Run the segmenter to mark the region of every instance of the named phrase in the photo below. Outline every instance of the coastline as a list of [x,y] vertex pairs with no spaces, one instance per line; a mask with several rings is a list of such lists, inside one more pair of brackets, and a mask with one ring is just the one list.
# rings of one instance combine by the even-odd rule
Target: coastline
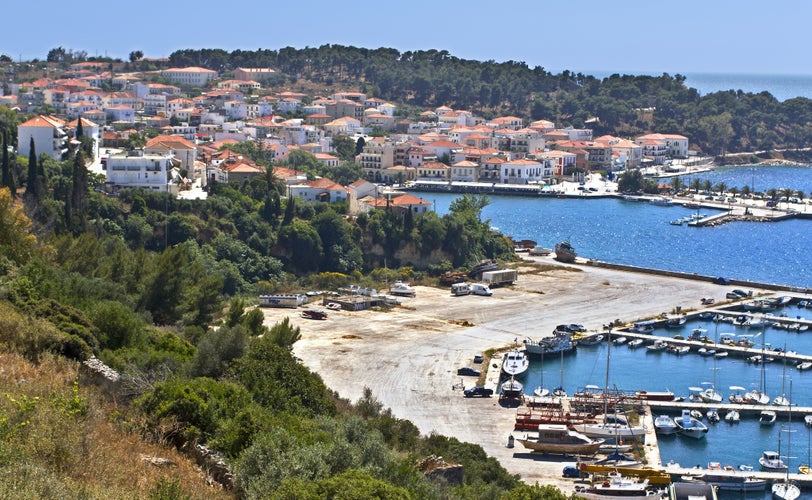
[[[341,396],[354,401],[361,397],[365,387],[399,418],[410,419],[424,435],[434,432],[482,445],[488,455],[497,458],[506,469],[529,483],[553,484],[566,493],[573,492],[574,482],[560,478],[562,468],[575,462],[569,459],[533,455],[520,448],[509,448],[505,445],[514,425],[515,409],[501,406],[497,398],[465,398],[454,388],[462,379],[455,374],[458,367],[471,365],[474,354],[510,346],[520,338],[547,336],[560,323],[577,322],[594,331],[617,319],[627,322],[648,318],[679,307],[685,310],[698,309],[701,297],[713,297],[721,302],[729,288],[698,280],[587,266],[561,264],[548,257],[526,257],[516,265],[521,274],[514,287],[496,289],[493,297],[466,296],[452,297],[447,288],[417,286],[417,297],[402,299],[403,306],[387,311],[332,312],[328,321],[316,322],[305,320],[289,310],[263,309],[266,324],[272,324],[287,316],[302,331],[302,339],[294,345],[294,352],[306,366],[320,375],[328,386]],[[475,379],[463,380],[465,387],[474,385]]]

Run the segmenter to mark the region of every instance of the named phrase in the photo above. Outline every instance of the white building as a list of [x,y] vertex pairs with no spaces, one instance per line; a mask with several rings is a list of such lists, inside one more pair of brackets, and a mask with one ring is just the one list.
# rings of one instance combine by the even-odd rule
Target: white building
[[106,170],[107,182],[115,190],[119,188],[139,188],[167,192],[174,191],[173,174],[174,165],[171,154],[146,154],[142,151],[138,150],[108,156]]
[[500,182],[506,184],[525,184],[538,183],[553,176],[552,162],[541,162],[524,159],[520,159],[507,162],[501,165]]
[[210,80],[217,78],[218,75],[216,71],[198,67],[186,67],[184,68],[171,68],[162,71],[161,75],[172,81],[181,84],[196,87],[205,87]]
[[65,125],[63,121],[51,116],[37,116],[17,126],[18,128],[18,149],[19,155],[28,157],[30,150],[30,141],[33,137],[37,155],[46,154],[57,160],[61,160],[68,150],[67,143],[68,136],[64,129]]

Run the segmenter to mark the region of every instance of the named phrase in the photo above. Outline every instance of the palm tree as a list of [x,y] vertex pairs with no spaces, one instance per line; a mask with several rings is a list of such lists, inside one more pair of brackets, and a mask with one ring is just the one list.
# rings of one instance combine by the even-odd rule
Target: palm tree
[[741,194],[744,196],[751,195],[750,186],[745,184],[742,188],[741,190]]
[[788,188],[785,188],[781,190],[781,197],[783,197],[785,202],[788,204],[789,203],[789,199],[793,196],[794,192],[793,190]]
[[727,185],[723,182],[719,182],[715,187],[716,191],[718,191],[720,196],[724,195],[727,189]]
[[709,194],[711,193],[712,185],[711,181],[709,180],[705,180],[702,185],[705,192]]
[[797,190],[796,192],[796,196],[802,203],[805,197],[805,194],[803,190]]
[[730,194],[734,197],[736,197],[739,192],[739,188],[735,186],[733,186],[728,190]]
[[693,178],[690,184],[690,189],[694,190],[695,195],[696,193],[697,195],[702,186],[702,181],[698,178]]

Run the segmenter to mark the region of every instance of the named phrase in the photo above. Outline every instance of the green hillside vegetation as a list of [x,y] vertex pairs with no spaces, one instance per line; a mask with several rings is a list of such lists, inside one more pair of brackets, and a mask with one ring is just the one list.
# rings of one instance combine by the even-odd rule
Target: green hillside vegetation
[[[637,76],[615,74],[601,80],[591,76],[567,71],[557,74],[517,61],[496,62],[459,59],[444,50],[399,51],[391,48],[370,49],[336,45],[315,47],[230,52],[220,49],[190,49],[175,51],[169,57],[171,66],[200,66],[226,73],[238,67],[271,67],[282,73],[277,83],[280,89],[311,88],[307,82],[318,84],[319,88],[354,88],[401,105],[399,114],[409,118],[411,112],[443,105],[473,111],[487,118],[513,114],[529,120],[548,119],[560,127],[568,126],[593,128],[596,137],[605,134],[632,136],[652,132],[683,134],[691,139],[692,146],[709,155],[731,152],[807,147],[812,133],[812,99],[796,98],[780,102],[767,92],[755,94],[732,90],[700,96],[696,89],[688,88],[683,75]],[[640,110],[654,107],[653,120]]]
[[[345,215],[346,206],[284,200],[271,176],[242,185],[214,185],[207,200],[183,201],[161,193],[124,190],[119,198],[97,193],[79,155],[61,164],[48,158],[13,158],[17,198],[6,188],[0,189],[0,351],[7,375],[0,382],[4,398],[0,400],[0,490],[21,492],[18,497],[193,498],[232,496],[250,498],[509,498],[523,493],[563,499],[554,489],[524,486],[477,446],[441,436],[421,436],[413,424],[395,417],[370,392],[354,403],[339,398],[293,356],[291,348],[300,334],[289,322],[264,326],[262,312],[254,308],[257,294],[335,288],[353,283],[378,287],[387,279],[429,280],[430,275],[488,258],[509,258],[513,246],[480,217],[487,198],[467,196],[457,201],[449,214],[401,215],[393,210],[379,210],[353,218]],[[191,442],[204,443],[224,456],[234,475],[234,490],[208,487],[189,459],[173,450]],[[78,364],[94,355],[123,375],[115,399],[106,398],[95,386],[77,383]],[[418,461],[433,454],[464,467],[462,485],[427,478],[415,468]],[[164,457],[179,465],[160,469],[140,459],[140,455]]]

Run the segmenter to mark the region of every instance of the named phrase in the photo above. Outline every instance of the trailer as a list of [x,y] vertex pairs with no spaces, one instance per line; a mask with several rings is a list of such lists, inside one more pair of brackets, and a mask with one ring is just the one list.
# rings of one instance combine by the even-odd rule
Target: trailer
[[506,269],[502,270],[487,271],[482,273],[482,281],[492,286],[511,285],[518,279],[518,271],[511,269]]
[[296,308],[308,302],[307,296],[303,294],[276,294],[274,295],[259,295],[259,307],[266,307],[291,308]]

